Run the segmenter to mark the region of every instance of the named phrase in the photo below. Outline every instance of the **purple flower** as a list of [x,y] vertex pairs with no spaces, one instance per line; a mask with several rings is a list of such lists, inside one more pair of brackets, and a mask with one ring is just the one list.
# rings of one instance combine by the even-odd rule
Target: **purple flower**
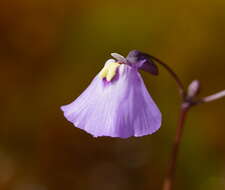
[[161,113],[152,99],[147,90],[141,76],[138,71],[138,69],[142,69],[148,71],[153,74],[158,74],[157,68],[147,55],[135,50],[130,52],[127,58],[115,53],[111,54],[116,59],[109,59],[103,68],[93,80],[86,90],[72,103],[61,107],[67,120],[73,123],[77,127],[91,134],[95,137],[104,136],[127,138],[133,136],[137,137],[152,134],[160,128],[161,124]]

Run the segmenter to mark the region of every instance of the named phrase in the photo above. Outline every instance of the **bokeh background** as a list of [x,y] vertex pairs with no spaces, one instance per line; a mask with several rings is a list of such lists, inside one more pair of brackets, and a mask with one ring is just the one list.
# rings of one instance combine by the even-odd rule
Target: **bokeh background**
[[[169,64],[179,75],[187,86],[193,79],[199,79],[202,84],[201,97],[225,88],[225,0],[204,0],[140,1],[66,0],[0,0],[0,107],[0,190],[132,190],[143,189],[160,190],[165,172],[175,132],[179,107],[179,98],[175,84],[166,71],[160,68],[160,75],[156,77],[143,73],[143,77],[150,92],[163,113],[163,124],[161,129],[155,134],[141,138],[132,138],[124,140],[109,138],[94,138],[82,131],[74,127],[64,119],[59,107],[72,101],[84,90],[109,57],[111,52],[117,52],[126,55],[130,50],[135,49],[150,53],[160,58]],[[175,189],[190,190],[221,190],[225,188],[225,99],[197,107],[192,110],[187,121],[178,165]]]

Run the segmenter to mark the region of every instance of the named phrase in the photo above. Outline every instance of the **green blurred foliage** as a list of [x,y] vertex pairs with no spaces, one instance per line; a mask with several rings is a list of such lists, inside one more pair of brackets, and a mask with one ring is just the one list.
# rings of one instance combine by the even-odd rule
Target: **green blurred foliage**
[[[160,74],[157,78],[143,73],[146,85],[163,113],[163,126],[156,134],[141,138],[132,138],[124,140],[108,138],[94,138],[82,131],[75,128],[64,119],[59,107],[72,101],[85,89],[92,79],[101,68],[105,60],[110,57],[110,52],[116,52],[126,55],[131,49],[136,49],[151,53],[165,61],[178,72],[186,85],[196,78],[200,80],[203,86],[201,95],[207,95],[224,88],[225,77],[225,0],[175,1],[120,1],[86,0],[82,1],[62,0],[0,0],[0,70],[1,102],[0,143],[0,190],[60,190],[64,189],[93,190],[97,189],[118,190],[150,189],[157,190],[161,187],[175,131],[179,107],[179,98],[175,84],[164,70],[160,68]],[[224,100],[219,101],[193,108],[187,121],[179,159],[176,182],[176,189],[216,190],[225,188],[225,144],[224,137],[225,133]]]

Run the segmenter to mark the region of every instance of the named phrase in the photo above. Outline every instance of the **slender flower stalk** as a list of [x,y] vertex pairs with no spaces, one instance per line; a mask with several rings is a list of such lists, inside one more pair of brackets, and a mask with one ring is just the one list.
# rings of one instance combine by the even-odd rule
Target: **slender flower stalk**
[[225,90],[206,97],[202,98],[196,100],[200,88],[200,84],[198,80],[193,81],[189,86],[187,90],[185,90],[185,88],[181,80],[175,72],[165,63],[159,59],[155,57],[150,55],[151,59],[155,61],[165,68],[176,82],[177,83],[181,98],[182,98],[179,120],[173,145],[172,150],[171,157],[168,164],[168,169],[163,185],[163,190],[172,190],[173,188],[175,174],[176,170],[177,160],[179,152],[182,137],[184,126],[187,116],[188,112],[192,107],[200,104],[209,102],[225,97]]
[[169,162],[169,166],[164,183],[163,190],[171,190],[173,185],[173,179],[175,174],[176,168],[177,157],[178,155],[181,142],[181,140],[183,132],[185,120],[186,119],[189,108],[190,107],[187,107],[181,106],[180,115],[177,129],[176,130],[176,134],[173,146],[170,163]]
[[221,91],[212,95],[202,98],[199,102],[200,103],[205,103],[213,101],[221,98],[225,96],[225,90],[224,90],[222,91]]

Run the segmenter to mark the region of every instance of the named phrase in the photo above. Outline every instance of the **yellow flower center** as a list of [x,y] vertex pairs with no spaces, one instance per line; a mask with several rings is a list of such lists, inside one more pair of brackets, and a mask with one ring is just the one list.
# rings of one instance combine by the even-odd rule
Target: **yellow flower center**
[[117,68],[121,65],[117,62],[111,62],[108,64],[106,64],[100,72],[99,75],[100,78],[102,79],[106,78],[107,81],[111,81],[114,77],[116,74],[116,72]]

